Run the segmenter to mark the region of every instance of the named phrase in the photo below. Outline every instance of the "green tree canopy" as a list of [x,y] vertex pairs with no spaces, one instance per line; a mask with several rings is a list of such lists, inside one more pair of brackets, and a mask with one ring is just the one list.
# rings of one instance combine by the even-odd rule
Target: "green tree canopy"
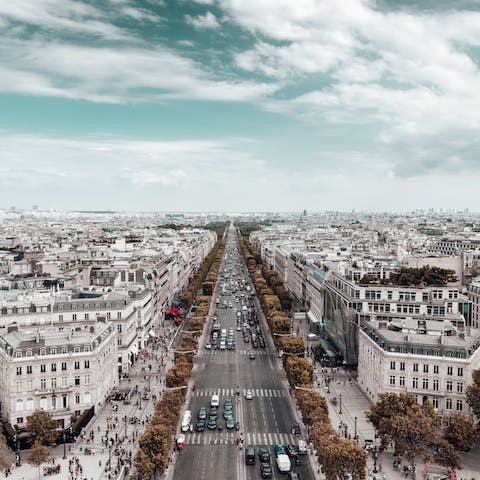
[[446,418],[445,440],[449,442],[456,450],[469,451],[475,443],[477,437],[478,431],[475,425],[462,413],[458,412],[452,414]]

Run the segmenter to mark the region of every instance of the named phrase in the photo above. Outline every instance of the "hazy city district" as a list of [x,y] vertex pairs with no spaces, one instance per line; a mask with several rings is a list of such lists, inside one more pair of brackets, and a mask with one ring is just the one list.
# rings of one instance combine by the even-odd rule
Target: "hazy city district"
[[224,478],[353,479],[447,478],[480,479],[478,421],[480,414],[480,218],[465,212],[418,212],[403,215],[339,213],[259,214],[147,214],[43,212],[36,210],[0,212],[0,355],[2,382],[0,398],[4,443],[0,463],[6,477],[21,480],[47,475],[69,479],[151,479]]

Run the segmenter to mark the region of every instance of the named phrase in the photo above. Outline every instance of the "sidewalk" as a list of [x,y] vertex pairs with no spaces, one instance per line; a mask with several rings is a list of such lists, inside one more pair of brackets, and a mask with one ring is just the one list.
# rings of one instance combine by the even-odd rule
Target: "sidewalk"
[[[123,401],[107,403],[102,405],[75,443],[66,445],[66,459],[63,459],[63,445],[52,447],[50,451],[56,465],[61,464],[61,474],[53,475],[51,479],[106,480],[119,478],[122,468],[122,461],[126,466],[133,461],[137,447],[138,438],[145,428],[153,412],[155,401],[152,396],[159,397],[164,385],[165,372],[170,366],[173,359],[166,349],[176,332],[174,327],[161,320],[154,326],[157,337],[141,351],[135,363],[130,370],[128,379],[122,379],[119,386],[138,386],[138,394],[132,394],[131,403],[125,405]],[[27,451],[21,451],[22,465],[14,469],[8,477],[12,480],[32,480],[38,478],[38,470],[25,462]],[[73,477],[69,472],[69,462],[76,455],[82,470],[73,468]],[[94,454],[85,455],[85,448],[94,450]],[[144,391],[148,396],[147,400],[142,399]],[[136,423],[131,423],[130,418],[137,418]],[[111,471],[106,471],[110,459]],[[41,469],[41,478],[51,478],[43,476],[43,465]],[[105,445],[111,445],[110,449]],[[5,478],[4,474],[0,478]]]

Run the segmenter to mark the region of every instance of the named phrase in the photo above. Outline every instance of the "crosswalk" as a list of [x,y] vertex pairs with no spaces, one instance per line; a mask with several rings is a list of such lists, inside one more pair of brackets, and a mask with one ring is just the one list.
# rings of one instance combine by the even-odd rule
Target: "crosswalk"
[[[196,389],[192,394],[193,396],[204,397],[210,397],[213,395],[218,395],[221,397],[234,397],[236,394],[236,388],[219,388],[217,389]],[[267,389],[264,388],[260,389],[249,389],[252,393],[252,397],[265,397],[269,398],[278,397],[286,397],[288,393],[284,390],[278,389]],[[240,389],[241,396],[245,396],[247,389]]]
[[[212,432],[207,431],[203,432],[187,433],[185,436],[185,445],[231,445],[236,444],[236,440],[239,436],[238,432]],[[244,434],[244,445],[261,446],[270,446],[278,444],[294,444],[297,440],[294,435],[283,433],[271,433],[252,432]]]
[[[206,350],[205,353],[207,355],[222,355],[228,353],[233,353],[236,351],[232,350],[222,350],[217,349],[213,350]],[[269,355],[269,351],[262,349],[255,349],[257,350],[253,350],[253,352],[256,356],[260,356]],[[248,355],[252,352],[251,350],[241,349],[236,352],[242,355]]]

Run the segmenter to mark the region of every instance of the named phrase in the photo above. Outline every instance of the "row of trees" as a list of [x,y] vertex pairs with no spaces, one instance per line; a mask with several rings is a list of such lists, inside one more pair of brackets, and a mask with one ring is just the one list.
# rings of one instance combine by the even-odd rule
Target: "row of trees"
[[258,262],[259,254],[246,239],[240,237],[240,244],[250,275],[255,287],[264,313],[266,317],[276,345],[278,349],[283,351],[283,364],[287,378],[297,401],[305,425],[309,428],[314,446],[317,452],[318,459],[327,480],[335,480],[344,478],[349,475],[361,480],[366,479],[366,463],[367,457],[365,451],[354,442],[344,439],[335,430],[331,424],[329,417],[327,400],[319,393],[313,390],[314,384],[314,368],[312,363],[305,355],[305,344],[303,338],[289,335],[291,330],[291,322],[285,311],[291,308],[291,300],[282,282],[278,277],[277,273],[263,265],[260,273],[256,267]]
[[[213,291],[208,295],[204,295],[198,298],[198,306],[193,317],[188,321],[187,332],[183,333],[180,343],[174,354],[174,364],[166,373],[165,385],[172,390],[165,390],[155,405],[154,413],[146,429],[139,439],[139,446],[135,458],[135,465],[140,478],[146,480],[156,478],[164,472],[168,464],[172,438],[175,434],[186,393],[186,388],[191,377],[194,361],[194,353],[197,349],[198,339],[201,335],[210,309]],[[216,282],[225,247],[225,241],[222,235],[191,281],[187,290],[196,293],[205,278],[210,282]],[[189,299],[190,306],[197,295],[193,295]]]
[[458,412],[442,418],[437,414],[429,400],[420,405],[412,393],[384,393],[379,395],[377,403],[371,407],[367,415],[368,419],[374,426],[381,441],[381,450],[393,442],[396,454],[403,457],[412,464],[412,469],[417,458],[425,462],[433,460],[440,465],[456,470],[462,468],[459,451],[468,451],[475,443],[478,432],[477,426],[462,413]]

